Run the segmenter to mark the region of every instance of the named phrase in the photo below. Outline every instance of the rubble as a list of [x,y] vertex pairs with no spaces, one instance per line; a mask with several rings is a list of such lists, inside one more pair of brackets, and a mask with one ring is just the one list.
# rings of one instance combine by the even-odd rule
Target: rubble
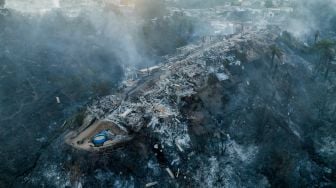
[[[146,163],[146,171],[139,169],[140,173],[148,173],[147,183],[155,179],[162,184],[181,186],[189,186],[191,181],[193,187],[227,187],[231,185],[238,187],[245,185],[249,187],[269,187],[274,181],[270,175],[259,172],[260,168],[272,169],[273,159],[268,156],[278,155],[273,144],[282,150],[282,143],[293,144],[302,147],[301,141],[295,134],[295,126],[289,126],[283,122],[286,116],[281,115],[282,111],[272,109],[284,109],[284,100],[288,100],[287,94],[279,93],[284,91],[282,79],[273,79],[272,75],[268,72],[269,62],[265,54],[277,36],[276,31],[260,30],[259,32],[247,31],[243,36],[233,35],[225,40],[214,40],[203,48],[199,48],[195,45],[190,47],[187,52],[182,52],[176,56],[166,57],[165,62],[157,66],[160,67],[148,75],[140,76],[136,81],[135,85],[122,88],[119,93],[103,98],[87,108],[87,116],[96,117],[96,121],[109,121],[121,130],[128,130],[126,135],[135,142],[126,141],[120,142],[126,149],[118,153],[127,167],[129,160],[134,160],[134,147],[130,151],[126,148],[140,144],[142,153],[136,156],[140,163],[130,163],[140,169]],[[334,144],[324,148],[319,153],[332,160]],[[291,156],[294,166],[285,166],[291,169],[300,165],[297,156]],[[115,149],[110,145],[104,145],[88,151],[97,152],[106,148]],[[298,70],[294,66],[285,70],[294,72]],[[142,137],[143,143],[138,144],[137,136]],[[278,135],[282,137],[281,141],[274,140]],[[272,91],[277,91],[273,96],[268,96]],[[285,72],[279,68],[282,77]],[[259,135],[266,140],[260,141]],[[260,162],[268,159],[268,163]],[[311,163],[303,163],[308,167]],[[265,124],[265,117],[269,118]],[[285,108],[284,115],[288,112]],[[287,64],[280,66],[291,66]]]
[[184,152],[183,148],[181,146],[178,142],[179,141],[175,141],[175,143],[180,152]]
[[166,170],[169,175],[172,179],[175,179],[175,177],[173,173],[170,168],[166,168]]
[[160,68],[160,66],[151,66],[153,67],[149,67],[144,69],[139,70],[138,73],[143,76],[146,75],[148,75],[154,72],[155,71],[159,70]]
[[151,182],[146,184],[145,187],[151,187],[157,185],[158,183],[156,180],[155,182]]
[[[87,109],[89,115],[99,120],[108,121],[112,122],[121,129],[132,130],[135,134],[145,127],[150,129],[155,133],[161,133],[165,144],[169,146],[176,145],[179,151],[184,152],[185,149],[175,139],[190,140],[187,131],[187,126],[181,117],[180,107],[183,103],[181,99],[192,96],[205,86],[206,86],[214,73],[219,82],[225,81],[231,79],[225,66],[240,66],[241,62],[232,52],[236,51],[239,45],[247,41],[251,38],[258,39],[257,32],[246,33],[242,38],[240,35],[233,35],[226,40],[213,41],[211,44],[207,44],[207,48],[200,48],[196,45],[190,45],[187,52],[182,51],[180,55],[186,57],[182,60],[178,61],[173,57],[167,57],[167,63],[158,65],[138,71],[139,76],[138,80],[133,80],[137,84],[124,88],[119,94],[108,96],[96,102]],[[251,59],[247,54],[246,60]],[[255,55],[251,58],[255,58]]]
[[59,97],[56,97],[56,101],[59,105],[61,102]]
[[[47,137],[55,134],[40,135],[36,145],[28,144],[22,147],[38,148],[36,157],[26,169],[20,169],[22,178],[36,186],[46,182],[66,182],[67,186],[75,180],[75,186],[92,187],[106,186],[119,187],[134,187],[138,185],[170,187],[271,187],[291,185],[295,187],[311,185],[316,187],[329,185],[320,183],[322,178],[328,183],[334,180],[335,136],[324,136],[330,134],[335,118],[328,116],[335,106],[332,100],[320,100],[326,103],[317,108],[319,94],[328,93],[332,97],[334,92],[328,91],[323,87],[318,91],[316,82],[321,78],[310,79],[311,74],[305,71],[305,65],[314,68],[311,56],[304,57],[305,52],[296,47],[292,49],[283,41],[273,41],[281,29],[275,31],[255,30],[254,24],[247,21],[236,23],[226,17],[232,15],[241,16],[247,13],[256,11],[256,15],[263,15],[262,11],[242,9],[235,11],[231,6],[224,10],[210,9],[206,11],[195,10],[211,25],[210,30],[219,35],[200,36],[199,41],[190,40],[193,44],[177,49],[177,54],[168,56],[159,64],[139,70],[134,67],[123,68],[127,73],[119,91],[96,101],[87,108],[84,120],[81,113],[75,120],[62,124],[62,130],[76,129],[66,140],[70,146],[64,145],[62,140]],[[285,55],[283,64],[279,65],[279,74],[271,78],[268,67],[270,61],[268,47],[274,42],[283,50]],[[86,70],[83,77],[93,78],[102,77],[104,81],[114,79],[114,74],[101,75],[100,69],[91,71],[91,67],[84,66]],[[105,131],[112,133],[111,141],[92,145],[93,139]],[[95,45],[91,47],[99,53],[99,60],[106,62],[105,54],[111,56],[111,50],[102,44],[103,52]],[[42,120],[58,116],[52,111],[42,111],[30,115]],[[61,92],[64,102],[77,98],[71,91]],[[276,10],[267,8],[270,22],[277,24],[274,20]],[[95,86],[93,90],[94,94],[102,89],[106,95],[105,84]],[[40,53],[41,61],[52,60],[45,51]],[[46,97],[46,101],[61,103],[60,97]],[[117,57],[123,62],[139,57],[123,58],[124,54],[118,53]],[[89,53],[83,58],[92,61],[93,67],[97,63],[95,58],[86,58],[94,55]],[[50,133],[56,123],[42,129]],[[219,16],[218,22],[211,20],[214,12]],[[21,133],[29,130],[29,125],[23,124]],[[99,30],[95,36],[104,37],[104,32]],[[129,46],[121,45],[120,53]],[[249,16],[258,23],[259,17]],[[38,172],[58,172],[53,174],[48,173],[44,175]],[[85,86],[82,90],[89,90],[91,96],[92,90]],[[47,165],[59,168],[55,170],[49,169]],[[104,121],[108,126],[98,126]],[[77,59],[78,65],[82,64],[81,59]],[[53,105],[59,109],[64,105]],[[66,56],[65,60],[74,61]],[[37,181],[30,177],[41,178]],[[80,151],[76,149],[89,151],[94,153]],[[124,147],[115,148],[116,144]],[[330,128],[324,129],[326,123]],[[90,41],[95,38],[89,35]],[[147,64],[139,59],[142,65]],[[240,30],[241,34],[233,34]],[[222,33],[230,33],[226,37]],[[331,83],[333,79],[325,81]],[[59,69],[63,70],[62,63]],[[6,48],[5,53],[10,54]],[[56,187],[62,187],[59,183]],[[283,74],[286,70],[288,75]],[[318,93],[314,95],[311,91]]]

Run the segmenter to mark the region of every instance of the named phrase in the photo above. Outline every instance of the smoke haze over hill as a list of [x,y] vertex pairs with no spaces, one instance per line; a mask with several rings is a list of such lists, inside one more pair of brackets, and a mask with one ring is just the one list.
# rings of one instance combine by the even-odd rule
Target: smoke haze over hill
[[[163,64],[171,61],[182,62],[188,55],[197,52],[204,55],[200,61],[211,63],[220,63],[225,55],[225,61],[238,66],[250,56],[258,54],[260,58],[251,62],[257,65],[246,65],[247,69],[255,71],[257,75],[250,74],[257,80],[266,81],[258,75],[265,74],[265,62],[278,60],[285,64],[289,59],[307,65],[304,70],[308,73],[314,66],[308,63],[322,61],[319,66],[324,67],[322,53],[317,53],[315,44],[322,40],[322,47],[331,54],[336,50],[326,40],[334,41],[336,37],[336,0],[179,0],[140,0],[128,1],[106,0],[0,0],[0,140],[3,144],[0,148],[0,188],[15,185],[16,180],[21,180],[38,171],[35,167],[44,163],[43,156],[51,150],[55,142],[59,144],[66,120],[85,109],[87,105],[105,96],[118,92],[126,87],[125,83],[138,79],[140,69]],[[218,52],[214,53],[219,56],[212,57],[209,47],[223,42],[232,37],[236,39],[231,42],[238,45],[235,49],[224,55]],[[268,33],[264,30],[269,30],[275,35],[279,37],[271,43],[261,44],[248,37],[244,38],[249,33]],[[282,177],[275,164],[274,169],[260,169],[277,178]],[[87,172],[88,177],[107,178],[98,176],[102,169]],[[229,71],[240,76],[241,70],[234,67]],[[56,156],[55,161],[66,158],[67,152]],[[204,109],[207,104],[188,105],[192,107]],[[199,95],[191,99],[184,99],[186,104],[192,100],[199,102]],[[263,186],[268,184],[264,177],[257,182]],[[213,94],[225,102],[227,96],[217,96],[215,90]],[[61,187],[69,182],[57,185],[57,180],[49,184]],[[219,75],[226,79],[225,67]],[[254,44],[261,49],[249,50]],[[211,65],[208,71],[216,75]],[[322,88],[329,88],[325,84],[317,85]],[[180,109],[188,112],[197,113],[189,109]],[[328,154],[326,162],[328,167],[330,159]],[[215,157],[207,162],[214,164]],[[281,182],[277,185],[285,185],[289,182]],[[288,175],[286,181],[295,176]],[[335,181],[329,175],[327,180]],[[204,165],[203,169],[213,170]],[[241,91],[246,89],[231,87]],[[144,80],[151,78],[147,69],[148,76]],[[274,57],[268,58],[272,51]],[[305,140],[312,139],[309,134]],[[334,58],[330,58],[330,62],[334,62]],[[243,98],[244,94],[236,95]],[[251,43],[245,44],[245,39]],[[191,80],[189,85],[195,85]],[[331,83],[329,89],[333,92]],[[209,100],[212,105],[216,102]],[[205,92],[200,95],[209,94]]]

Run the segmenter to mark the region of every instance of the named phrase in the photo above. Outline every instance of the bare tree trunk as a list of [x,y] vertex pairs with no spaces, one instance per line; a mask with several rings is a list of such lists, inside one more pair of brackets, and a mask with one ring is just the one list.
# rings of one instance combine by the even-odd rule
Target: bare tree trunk
[[278,63],[276,63],[273,70],[272,77],[274,77],[277,71],[278,67]]
[[318,39],[318,36],[315,35],[314,43],[316,44]]
[[330,61],[327,61],[326,70],[325,75],[325,79],[327,79],[329,74],[330,66]]
[[325,60],[322,56],[321,54],[319,60],[319,61],[315,69],[316,74],[317,73],[321,70],[322,71],[324,71],[320,69],[323,69],[323,64],[325,64]]
[[319,71],[319,67],[320,67],[322,63],[322,58],[320,54],[318,63],[315,68],[316,73],[320,72]]

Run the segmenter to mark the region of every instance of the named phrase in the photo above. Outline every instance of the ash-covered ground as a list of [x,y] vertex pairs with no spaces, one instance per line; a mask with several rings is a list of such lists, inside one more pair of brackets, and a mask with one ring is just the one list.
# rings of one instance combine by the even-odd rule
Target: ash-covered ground
[[[1,147],[0,186],[25,187],[330,187],[336,186],[336,88],[335,37],[333,21],[336,17],[332,14],[322,14],[317,17],[310,11],[314,3],[310,2],[299,8],[287,3],[277,5],[275,0],[270,8],[258,3],[244,4],[209,2],[205,8],[195,1],[169,2],[164,17],[159,17],[156,9],[149,11],[135,11],[132,6],[109,4],[84,4],[73,9],[69,3],[55,1],[52,7],[35,6],[28,12],[21,4],[7,3],[0,16],[2,50],[1,59],[1,138],[3,143]],[[127,129],[134,138],[120,146],[92,152],[78,150],[65,143],[65,138],[68,133],[98,120],[109,120]],[[304,29],[307,11],[314,25]],[[161,39],[164,32],[167,39]],[[155,7],[163,6],[155,3]],[[322,24],[319,19],[326,20]]]
[[[294,41],[288,33],[280,32],[276,29],[259,30],[257,34],[252,31],[243,35],[239,34],[213,40],[187,50],[177,56],[172,56],[155,72],[146,77],[144,82],[134,84],[130,90],[125,88],[127,96],[117,94],[106,97],[90,106],[83,116],[122,122],[135,136],[134,140],[120,148],[108,149],[98,153],[90,153],[73,149],[63,144],[62,136],[51,146],[41,159],[42,161],[24,181],[30,185],[38,185],[48,182],[55,182],[57,186],[80,184],[84,187],[143,187],[149,183],[154,182],[163,187],[301,187],[335,187],[335,133],[334,129],[335,115],[335,97],[334,73],[325,78],[325,72],[317,71],[315,63],[305,60],[309,55],[307,47]],[[277,44],[283,52],[282,61],[276,60],[271,64],[272,54],[269,44]],[[296,55],[299,46],[292,45],[300,45],[302,55]],[[77,123],[68,123],[73,128]],[[173,177],[168,173],[167,168],[173,173]]]

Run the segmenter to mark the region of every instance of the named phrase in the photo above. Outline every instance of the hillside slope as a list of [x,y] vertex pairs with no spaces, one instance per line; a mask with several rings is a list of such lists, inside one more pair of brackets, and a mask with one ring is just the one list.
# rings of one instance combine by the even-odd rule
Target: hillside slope
[[[142,187],[151,182],[157,182],[162,187],[190,186],[197,187],[262,187],[276,186],[313,187],[335,186],[336,177],[335,173],[336,143],[335,122],[336,92],[334,71],[326,80],[323,73],[314,71],[316,65],[310,55],[309,48],[294,39],[287,33],[278,33],[278,28],[255,32],[251,31],[244,34],[212,38],[207,42],[202,41],[179,50],[179,54],[169,57],[160,65],[160,69],[140,79],[133,86],[127,87],[114,95],[106,97],[94,103],[83,113],[77,116],[77,121],[67,121],[66,129],[72,129],[94,118],[120,122],[135,135],[134,140],[120,148],[113,148],[94,153],[76,150],[65,144],[62,135],[45,150],[34,168],[18,180],[15,187],[23,184],[32,186],[37,185],[60,186],[81,185],[85,187],[102,186],[127,187]],[[276,45],[282,53],[280,58],[275,57],[272,65],[272,45]],[[78,121],[84,117],[85,121]]]

